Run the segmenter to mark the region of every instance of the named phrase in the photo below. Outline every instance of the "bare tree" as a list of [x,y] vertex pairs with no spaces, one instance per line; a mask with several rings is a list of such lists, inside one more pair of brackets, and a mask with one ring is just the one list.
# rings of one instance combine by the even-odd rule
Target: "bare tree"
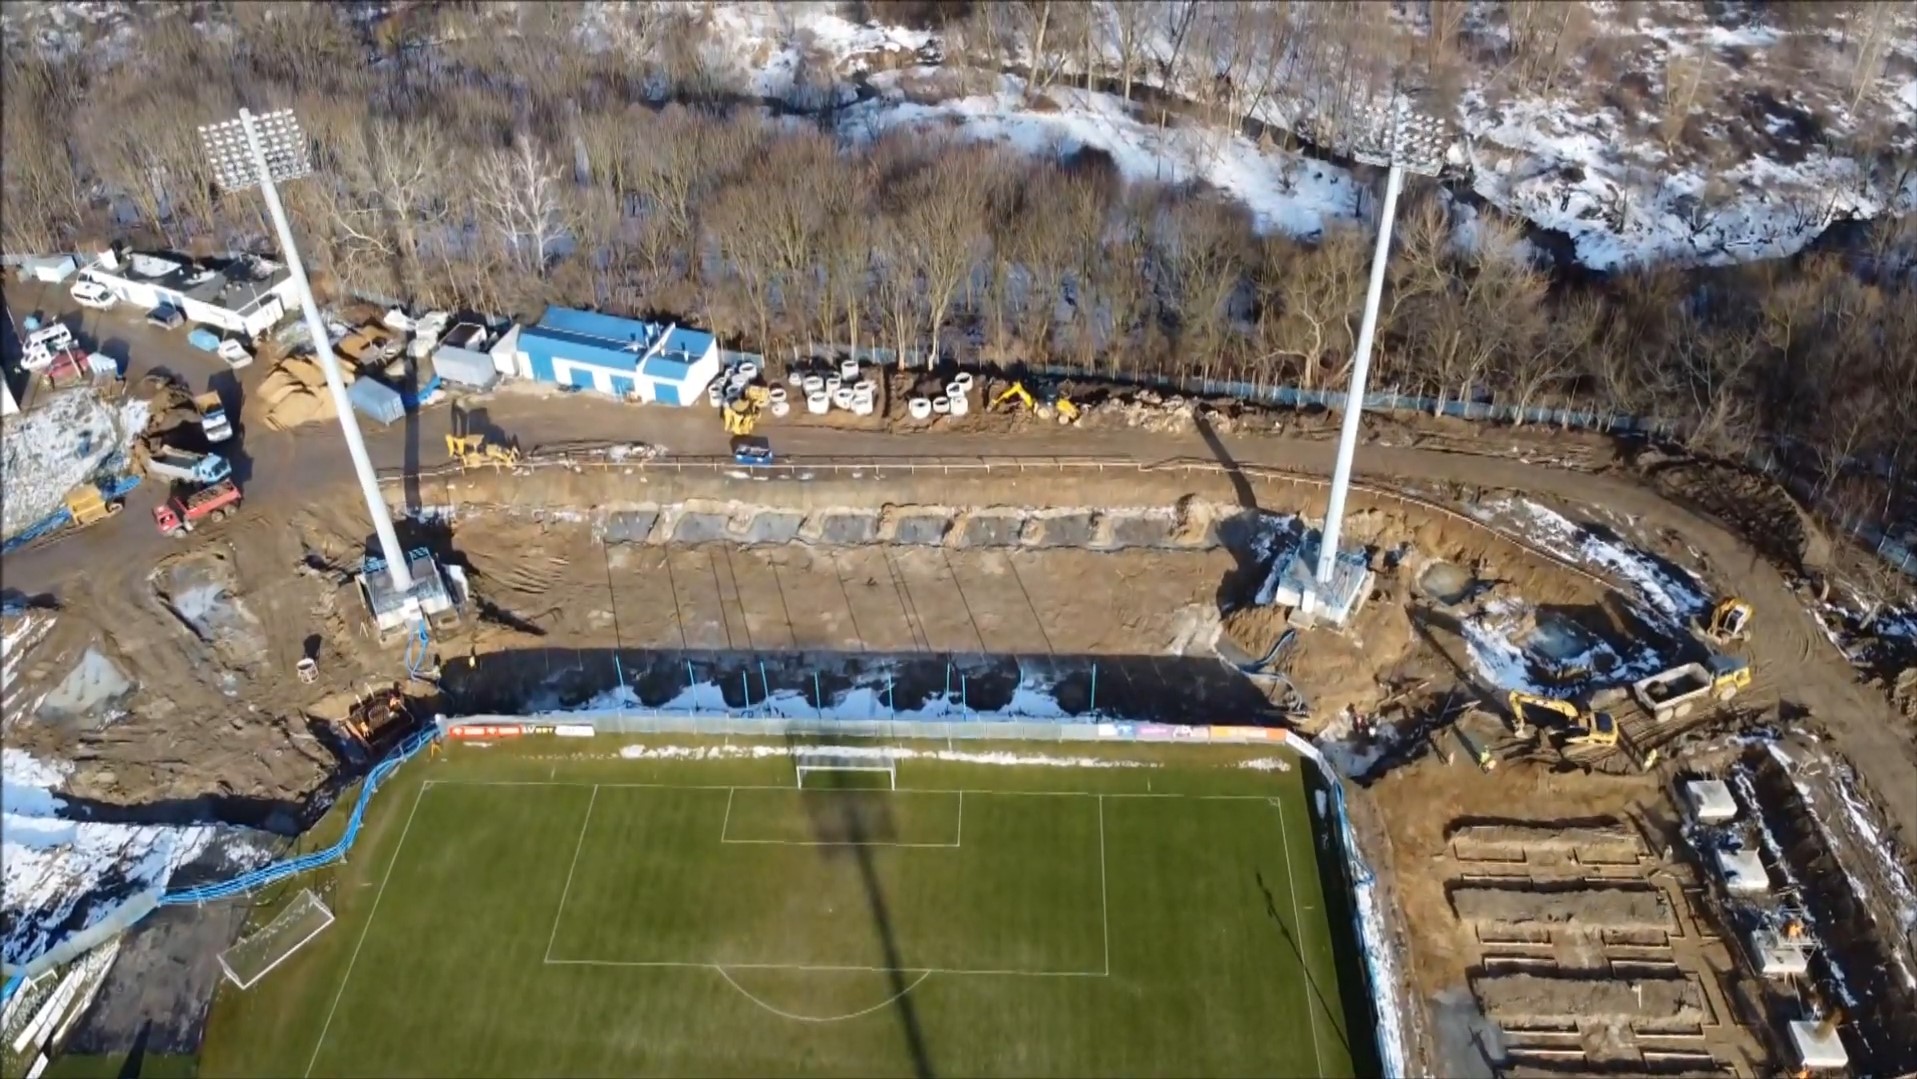
[[509,149],[495,149],[480,157],[472,174],[473,187],[470,196],[477,211],[490,225],[518,267],[543,277],[563,237],[560,196],[563,175],[544,148],[521,134]]

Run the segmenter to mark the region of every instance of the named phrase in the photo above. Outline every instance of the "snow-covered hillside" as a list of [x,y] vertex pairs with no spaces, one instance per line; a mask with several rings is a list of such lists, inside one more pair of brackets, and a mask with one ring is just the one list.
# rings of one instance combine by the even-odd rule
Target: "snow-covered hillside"
[[[1911,5],[1622,2],[1507,3],[1475,0],[1338,5],[1133,0],[969,5],[616,0],[579,5],[570,43],[594,52],[685,60],[690,52],[721,90],[796,113],[829,112],[847,137],[927,124],[1041,153],[1100,148],[1132,179],[1197,180],[1247,202],[1261,226],[1310,237],[1328,222],[1362,216],[1370,180],[1296,151],[1336,151],[1351,110],[1394,81],[1458,133],[1446,179],[1503,211],[1557,234],[1580,264],[1604,270],[1657,263],[1720,264],[1792,255],[1839,221],[1908,214],[1917,207],[1917,8]],[[217,31],[218,9],[91,0],[43,0],[5,4],[0,25],[10,45],[105,62],[137,48],[139,19],[193,17],[197,33]],[[503,3],[451,12],[417,39],[425,49],[465,36],[533,34],[539,5]],[[343,9],[365,28],[428,8],[358,3]]]

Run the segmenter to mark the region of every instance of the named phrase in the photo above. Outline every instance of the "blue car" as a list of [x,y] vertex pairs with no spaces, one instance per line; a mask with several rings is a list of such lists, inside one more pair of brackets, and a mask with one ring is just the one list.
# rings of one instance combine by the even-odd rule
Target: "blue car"
[[205,327],[197,327],[188,334],[187,339],[192,346],[203,351],[212,352],[217,352],[221,341],[221,336],[216,332]]
[[164,304],[149,311],[146,316],[146,321],[150,324],[163,329],[174,329],[184,324],[185,316],[178,308]]
[[762,437],[750,436],[738,436],[731,441],[732,454],[736,463],[749,466],[763,466],[773,464],[774,454],[768,440]]

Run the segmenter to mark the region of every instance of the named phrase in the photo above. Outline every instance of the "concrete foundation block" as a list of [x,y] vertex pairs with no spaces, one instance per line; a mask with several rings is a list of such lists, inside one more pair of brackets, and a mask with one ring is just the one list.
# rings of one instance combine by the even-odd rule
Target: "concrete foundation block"
[[1034,546],[1048,548],[1085,547],[1093,545],[1096,513],[1088,511],[1083,512],[1033,517],[1028,542]]
[[643,543],[648,540],[660,515],[659,509],[654,508],[612,512],[607,514],[604,534],[606,543]]
[[944,514],[901,514],[894,519],[891,542],[902,545],[935,546],[942,545],[953,524],[951,518]]
[[828,513],[817,518],[812,527],[816,529],[816,542],[828,545],[848,546],[869,544],[877,541],[879,534],[879,519],[877,513]]
[[1124,514],[1105,514],[1104,527],[1107,535],[1100,545],[1114,549],[1171,547],[1175,544],[1176,521],[1168,515]]
[[673,543],[690,544],[722,541],[728,538],[728,516],[722,513],[700,512],[684,512],[672,522],[670,534]]
[[1001,513],[979,512],[968,515],[959,525],[954,545],[962,547],[1006,547],[1019,545],[1025,524],[1025,516],[1018,513]]

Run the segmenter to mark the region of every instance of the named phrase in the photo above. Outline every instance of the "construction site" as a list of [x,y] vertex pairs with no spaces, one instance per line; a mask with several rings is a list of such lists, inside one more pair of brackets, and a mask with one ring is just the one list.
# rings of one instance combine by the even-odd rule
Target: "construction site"
[[[125,385],[128,471],[169,479],[146,529],[101,522],[153,494],[118,487],[66,502],[73,525],[9,553],[4,698],[8,752],[62,763],[57,797],[92,820],[143,828],[236,828],[256,847],[295,851],[345,792],[444,717],[536,715],[712,717],[800,723],[954,721],[1259,727],[1309,739],[1342,779],[1356,844],[1384,902],[1367,932],[1390,959],[1369,988],[1375,1016],[1394,1015],[1403,1068],[1429,1074],[1899,1074],[1917,1067],[1910,838],[1917,821],[1904,623],[1854,613],[1886,579],[1768,480],[1606,436],[1384,416],[1367,419],[1337,565],[1356,585],[1338,619],[1299,606],[1329,496],[1330,418],[1104,386],[796,363],[784,377],[734,362],[702,406],[669,411],[504,388],[370,432],[384,539],[349,481],[319,368],[268,359],[222,401],[164,375]],[[208,964],[246,922],[229,914],[135,932],[73,1045],[122,1052],[134,1001],[162,1000],[171,1052],[195,1054],[219,980]],[[48,888],[7,944],[19,964],[116,902],[111,877]],[[193,880],[216,874],[204,852],[178,866]],[[202,972],[157,984],[169,964]]]

